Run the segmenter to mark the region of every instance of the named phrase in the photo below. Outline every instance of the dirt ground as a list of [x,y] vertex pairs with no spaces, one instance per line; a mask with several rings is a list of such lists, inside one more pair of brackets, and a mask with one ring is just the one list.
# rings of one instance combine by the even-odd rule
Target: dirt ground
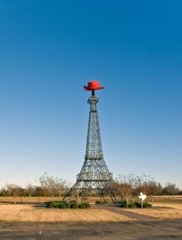
[[0,239],[5,240],[11,240],[9,239],[18,240],[24,239],[29,240],[37,240],[41,239],[48,240],[61,240],[59,239],[68,240],[94,240],[98,239],[109,240],[129,240],[134,239],[139,240],[151,240],[153,239],[158,240],[163,239],[167,240],[172,239],[182,239],[182,232],[181,228],[182,222],[179,220],[164,220],[166,221],[138,222],[99,222],[101,223],[95,222],[84,223],[74,222],[49,223],[39,222],[1,222],[0,227]]
[[154,204],[153,208],[149,209],[121,209],[112,207],[108,209],[100,208],[97,209],[93,207],[90,209],[46,209],[39,205],[31,204],[14,204],[0,203],[0,240],[19,240],[23,239],[30,240],[37,240],[41,239],[48,240],[94,240],[98,239],[109,240],[126,240],[132,239],[141,240],[147,239],[151,240],[170,239],[182,239],[182,204],[177,202],[171,203],[164,203],[160,202]]

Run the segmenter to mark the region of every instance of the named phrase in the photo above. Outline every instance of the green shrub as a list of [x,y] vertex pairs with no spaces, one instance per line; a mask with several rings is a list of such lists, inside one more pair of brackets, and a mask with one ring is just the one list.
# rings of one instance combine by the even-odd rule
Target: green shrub
[[59,207],[60,209],[64,209],[68,207],[67,206],[65,202],[60,202]]
[[86,208],[90,208],[91,206],[89,202],[85,202],[85,204]]
[[91,207],[89,202],[83,202],[79,203],[78,207],[83,209],[86,208],[90,208]]
[[63,202],[65,201],[61,202],[66,205],[66,208],[70,208],[71,206],[71,202]]
[[128,206],[127,201],[123,200],[124,201],[119,202],[119,206],[122,208],[127,208]]
[[60,201],[55,201],[54,204],[54,208],[59,208],[59,207],[61,203]]
[[[120,202],[119,201],[119,206],[122,208],[142,208],[142,203],[140,202],[131,202],[127,204],[128,203],[124,200]],[[143,202],[143,208],[147,208],[152,207],[152,205],[146,202]]]
[[78,203],[77,202],[73,202],[71,203],[70,204],[70,208],[74,209],[78,208]]
[[[153,206],[151,204],[147,202],[143,202],[143,208],[149,208]],[[142,203],[140,202],[135,202],[136,207],[138,208],[142,208]]]
[[84,203],[83,202],[79,204],[78,207],[83,209],[86,208]]
[[150,204],[147,202],[143,202],[143,208],[148,208],[152,207],[152,204]]
[[141,202],[135,202],[135,204],[137,208],[141,208]]
[[58,201],[52,202],[54,201],[46,202],[45,205],[46,207],[51,208],[58,208],[62,209],[69,208],[75,209],[78,208],[90,208],[90,203],[88,202],[82,202],[78,204],[75,200],[73,201],[68,202],[64,201]]
[[52,202],[47,202],[47,205],[45,205],[49,208],[53,208],[54,206],[54,202],[50,201]]
[[132,202],[128,204],[128,208],[136,208],[137,207],[135,202]]

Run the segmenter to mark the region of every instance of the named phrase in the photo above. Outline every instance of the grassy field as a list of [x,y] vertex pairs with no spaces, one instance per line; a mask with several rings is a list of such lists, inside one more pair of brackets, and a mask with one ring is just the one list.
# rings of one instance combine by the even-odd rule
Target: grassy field
[[36,207],[31,205],[23,204],[25,205],[20,205],[2,204],[4,205],[0,205],[0,221],[13,221],[36,222],[105,222],[109,221],[113,222],[130,221],[131,219],[127,217],[114,213],[100,209],[49,209],[41,207]]
[[[96,209],[93,207],[90,209],[48,209],[44,207],[42,203],[51,199],[45,198],[38,199],[41,203],[37,204],[37,198],[25,198],[21,199],[5,198],[0,197],[0,239],[11,239],[15,240],[26,239],[43,239],[47,240],[58,239],[70,240],[68,239],[90,240],[103,239],[101,240],[140,239],[154,239],[158,240],[163,239],[182,239],[182,196],[177,197],[170,197],[156,198],[152,208],[148,209],[122,209],[117,208],[117,211],[113,212],[106,209]],[[142,220],[137,216],[147,216],[146,219]],[[127,213],[131,213],[131,217],[127,216],[123,213]],[[25,204],[20,204],[22,202]]]
[[127,209],[125,210],[131,212],[145,215],[159,218],[160,219],[182,219],[182,204],[170,203],[154,203],[152,208],[140,209]]
[[[131,221],[130,217],[123,216],[115,213],[100,209],[95,209],[93,208],[85,210],[78,209],[74,210],[68,209],[48,209],[43,207],[43,203],[50,200],[50,198],[42,198],[38,199],[33,197],[29,197],[19,198],[17,196],[15,200],[13,197],[0,197],[0,221],[27,221],[31,222],[38,221],[52,222],[57,221],[62,222],[66,221],[67,222],[71,221],[85,222],[85,221],[89,222],[114,221],[114,222],[121,221]],[[140,209],[123,209],[127,211],[148,216],[156,217],[160,219],[182,219],[182,196],[175,196],[170,197],[156,197],[152,208]],[[94,202],[95,198],[90,201]],[[19,204],[23,202],[25,204]]]

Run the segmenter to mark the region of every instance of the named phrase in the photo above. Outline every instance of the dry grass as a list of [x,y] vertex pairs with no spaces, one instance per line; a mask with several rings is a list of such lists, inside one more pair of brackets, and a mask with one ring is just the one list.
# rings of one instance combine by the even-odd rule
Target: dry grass
[[154,203],[152,208],[136,209],[126,209],[126,211],[128,211],[136,213],[145,215],[150,216],[156,217],[160,219],[182,219],[182,204],[178,204],[174,203],[175,204],[169,203]]
[[[159,240],[164,239],[168,240],[175,239],[182,239],[182,229],[181,231],[182,218],[181,214],[182,210],[182,202],[177,200],[167,199],[156,201],[152,209],[130,209],[129,211],[150,216],[159,217],[159,221],[158,219],[141,220],[136,214],[132,214],[135,219],[123,216],[123,210],[117,209],[117,213],[101,209],[47,209],[37,204],[37,198],[30,198],[24,199],[24,204],[13,204],[13,199],[10,198],[6,199],[0,198],[0,239],[61,239],[68,240],[72,239],[93,240],[101,239],[104,240],[137,239]],[[51,199],[40,198],[40,202],[44,202]],[[95,202],[93,198],[91,202]],[[11,204],[6,202],[12,202]],[[25,204],[27,202],[30,204]]]
[[132,220],[128,217],[123,216],[116,213],[113,213],[108,211],[97,209],[49,209],[41,207],[35,207],[32,205],[22,204],[24,205],[16,204],[1,204],[0,207],[0,221],[12,221],[45,222],[109,222],[107,221],[113,222],[117,222],[130,221]]
[[[13,197],[9,196],[11,197],[0,197],[0,202],[3,203],[33,203],[31,204],[35,203],[35,204],[39,203],[43,203],[47,201],[51,201],[53,199],[50,197],[22,197],[16,196],[18,197]],[[56,198],[53,200],[61,200],[61,198]]]
[[[25,202],[30,204],[13,204],[14,200],[12,197],[0,198],[1,203],[0,206],[0,221],[25,221],[32,222],[37,221],[44,222],[109,222],[116,222],[131,221],[130,217],[123,216],[116,213],[110,212],[105,210],[97,209],[49,209],[41,207],[36,207],[32,204],[37,203],[38,199],[36,198],[24,198],[22,199],[18,197],[16,198],[16,202]],[[157,198],[154,203],[152,208],[144,209],[124,209],[125,211],[129,211],[135,213],[156,217],[160,219],[182,219],[182,196],[177,197],[169,197]],[[50,200],[50,198],[41,198],[38,200],[42,203]],[[91,200],[94,202],[94,199]]]

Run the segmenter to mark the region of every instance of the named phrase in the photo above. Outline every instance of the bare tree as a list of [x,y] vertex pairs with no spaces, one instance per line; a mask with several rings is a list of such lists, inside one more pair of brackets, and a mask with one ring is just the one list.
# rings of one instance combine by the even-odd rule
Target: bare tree
[[35,195],[35,186],[29,183],[29,184],[26,185],[25,192],[28,197],[32,197],[30,196]]
[[138,175],[135,179],[135,184],[134,182],[135,190],[136,194],[140,194],[138,193],[143,192],[148,195],[157,195],[161,194],[162,187],[161,184],[156,182],[153,177],[145,175],[144,175],[140,177]]
[[134,195],[138,196],[140,193],[141,192],[148,196],[147,197],[147,198],[151,197],[151,202],[153,203],[155,194],[156,195],[160,195],[162,192],[162,188],[161,184],[156,182],[153,177],[145,175],[141,176],[136,176],[134,179],[134,184],[133,182],[134,190]]
[[7,189],[3,187],[0,191],[0,196],[8,196],[8,194]]
[[40,197],[42,196],[46,196],[47,194],[47,190],[42,188],[43,187],[37,186],[35,186],[35,194],[38,198],[38,203],[40,203]]
[[150,176],[145,175],[141,176],[137,176],[133,174],[128,174],[130,175],[119,175],[119,177],[114,181],[113,186],[112,186],[118,196],[120,196],[121,199],[126,201],[127,203],[128,204],[133,196],[139,196],[140,192],[144,193],[148,198],[150,195],[152,203],[153,201],[154,195],[158,195],[161,194],[162,188],[161,184],[158,183]]
[[47,173],[43,173],[45,174],[41,177],[39,179],[40,184],[41,188],[47,191],[49,196],[51,196],[53,201],[55,196],[59,196],[59,197],[64,194],[66,187],[66,181],[60,178],[51,176],[48,176]]
[[167,183],[165,187],[164,186],[162,193],[163,191],[163,195],[175,195],[179,193],[180,191],[180,189],[176,187],[176,184],[172,183]]
[[15,205],[16,203],[16,198],[17,196],[21,196],[21,202],[22,200],[23,192],[24,192],[22,188],[18,185],[14,184],[7,184],[6,187],[7,191],[9,196],[13,196]]
[[133,179],[134,175],[130,174],[131,175],[126,176],[128,175],[119,175],[119,177],[115,179],[115,180],[112,184],[111,188],[115,191],[116,195],[120,197],[120,199],[126,201],[127,205],[128,205],[131,200],[132,195],[133,191]]

